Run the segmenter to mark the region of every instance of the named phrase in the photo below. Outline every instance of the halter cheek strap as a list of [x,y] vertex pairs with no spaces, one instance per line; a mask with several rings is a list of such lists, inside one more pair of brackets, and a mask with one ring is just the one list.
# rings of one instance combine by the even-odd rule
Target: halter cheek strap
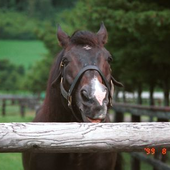
[[99,73],[102,78],[103,81],[108,89],[109,93],[109,97],[113,96],[111,94],[111,89],[109,84],[105,77],[98,67],[97,67],[93,65],[89,65],[85,67],[81,70],[80,71],[77,75],[73,81],[73,83],[72,83],[68,92],[64,89],[63,84],[63,77],[61,77],[60,87],[61,91],[61,93],[63,96],[68,102],[68,106],[70,106],[72,103],[72,94],[75,87],[78,81],[84,73],[85,72],[88,70],[95,70]]
[[64,98],[68,101],[68,106],[70,109],[72,113],[76,119],[77,121],[81,122],[81,121],[77,116],[74,111],[72,105],[72,94],[74,90],[77,83],[83,74],[88,70],[96,70],[100,75],[105,84],[108,89],[109,93],[109,100],[111,107],[112,105],[112,101],[111,88],[108,82],[103,74],[99,68],[93,65],[89,65],[80,70],[80,72],[78,73],[73,81],[73,83],[72,83],[68,92],[66,91],[63,85],[63,77],[61,77],[60,86],[61,93]]
[[[109,92],[109,103],[111,107],[112,105],[112,100],[113,94],[112,96],[111,88],[109,82],[108,82],[103,74],[99,68],[93,65],[87,65],[89,66],[85,66],[83,69],[82,68],[76,76],[72,83],[68,92],[65,89],[63,85],[63,78],[60,73],[60,76],[59,75],[57,79],[57,80],[53,80],[55,81],[52,83],[53,86],[58,79],[61,75],[60,87],[61,93],[64,98],[68,101],[68,106],[70,109],[72,113],[76,119],[77,121],[81,122],[81,121],[76,115],[73,109],[72,104],[72,94],[74,90],[77,83],[83,74],[88,70],[96,70],[100,75]],[[111,78],[111,85],[112,87],[112,83],[116,85],[121,87],[123,86],[120,82],[116,81],[112,76]]]
[[72,103],[72,96],[69,96],[68,92],[64,89],[63,84],[63,77],[61,77],[60,88],[62,96],[68,101],[68,105],[69,107]]

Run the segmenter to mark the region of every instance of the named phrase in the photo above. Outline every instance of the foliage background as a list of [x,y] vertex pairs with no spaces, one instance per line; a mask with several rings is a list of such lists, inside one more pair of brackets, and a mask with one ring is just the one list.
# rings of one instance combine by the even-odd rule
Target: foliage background
[[[60,48],[58,45],[56,37],[56,25],[59,23],[62,27],[62,29],[70,35],[76,30],[85,29],[97,32],[101,21],[104,21],[109,34],[109,40],[106,47],[114,55],[114,61],[112,65],[113,69],[113,73],[115,77],[123,82],[125,86],[124,91],[138,91],[139,97],[143,89],[150,91],[151,97],[155,88],[164,90],[165,105],[169,105],[169,81],[168,77],[170,76],[170,50],[169,46],[170,42],[170,2],[167,0],[141,0],[114,0],[73,0],[71,1],[67,0],[63,1],[59,0],[17,0],[19,1],[10,0],[6,1],[0,0],[0,27],[0,33],[1,39],[14,39],[29,40],[38,39],[44,42],[48,52],[41,61],[39,61],[26,73],[25,83],[21,83],[25,88],[17,86],[20,89],[28,90],[34,93],[40,93],[45,90],[49,72],[52,63]],[[1,89],[3,90],[4,85]]]

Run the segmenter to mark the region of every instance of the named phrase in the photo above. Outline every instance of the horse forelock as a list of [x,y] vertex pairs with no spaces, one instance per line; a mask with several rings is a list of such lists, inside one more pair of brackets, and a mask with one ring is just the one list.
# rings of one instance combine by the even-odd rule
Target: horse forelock
[[71,43],[75,45],[88,45],[94,47],[100,45],[99,42],[98,38],[96,34],[88,31],[78,31],[74,32],[70,39]]

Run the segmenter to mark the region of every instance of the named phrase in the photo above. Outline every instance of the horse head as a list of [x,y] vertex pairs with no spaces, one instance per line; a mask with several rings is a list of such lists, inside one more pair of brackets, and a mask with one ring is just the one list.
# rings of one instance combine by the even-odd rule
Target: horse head
[[51,85],[55,88],[56,84],[60,83],[60,90],[65,103],[65,107],[68,107],[74,115],[77,121],[84,122],[105,122],[107,119],[108,108],[112,105],[112,101],[114,88],[114,85],[123,86],[112,77],[111,72],[111,68],[110,64],[112,60],[112,57],[110,53],[104,46],[106,44],[108,35],[105,27],[102,22],[100,29],[96,34],[88,31],[77,31],[70,37],[62,30],[60,26],[58,27],[57,36],[60,44],[63,48],[62,58],[60,64],[59,73],[54,80]]

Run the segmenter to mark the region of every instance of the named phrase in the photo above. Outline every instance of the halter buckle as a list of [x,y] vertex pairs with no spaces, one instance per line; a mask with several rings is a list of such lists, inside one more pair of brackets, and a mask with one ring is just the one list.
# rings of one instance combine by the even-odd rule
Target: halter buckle
[[60,66],[61,69],[64,65],[63,61],[61,61]]
[[72,103],[72,96],[68,96],[67,101],[68,99],[68,106],[70,107]]
[[109,101],[111,108],[113,106],[113,102],[111,97],[109,100]]

